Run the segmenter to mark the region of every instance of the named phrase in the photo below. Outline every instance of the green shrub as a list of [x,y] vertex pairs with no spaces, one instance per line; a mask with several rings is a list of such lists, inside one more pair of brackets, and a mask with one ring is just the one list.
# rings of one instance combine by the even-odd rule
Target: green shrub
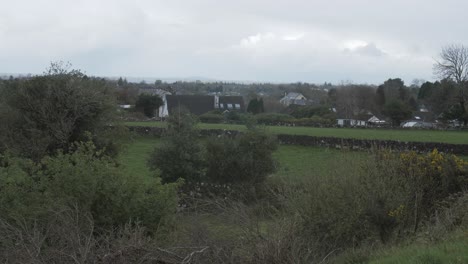
[[264,113],[260,114],[254,115],[258,123],[263,124],[276,124],[286,122],[291,122],[294,118],[291,116],[286,114],[274,113]]
[[200,182],[203,178],[205,167],[205,148],[199,139],[199,132],[195,127],[198,121],[195,116],[191,115],[187,110],[180,109],[169,117],[167,121],[168,127],[165,134],[162,139],[162,143],[158,145],[150,155],[148,162],[149,167],[154,171],[159,171],[162,179],[164,183],[175,182],[179,179],[183,179],[187,182]]
[[468,189],[468,162],[464,161],[456,156],[440,153],[436,150],[433,151],[424,155],[419,155],[414,152],[403,153],[398,155],[399,162],[398,173],[407,188],[406,204],[402,205],[401,215],[407,217],[399,217],[405,221],[405,226],[410,226],[413,232],[417,231],[422,221],[426,221],[432,215],[436,212],[439,203],[456,194]]
[[292,123],[298,126],[312,126],[316,127],[325,126],[333,126],[336,122],[336,120],[332,118],[332,119],[320,117],[318,116],[313,116],[309,118],[302,118],[293,120]]
[[224,120],[224,116],[221,114],[210,113],[206,113],[199,116],[200,121],[204,123],[222,123]]
[[[426,154],[418,154],[414,152],[396,153],[385,151],[380,151],[373,154],[367,159],[360,162],[341,160],[340,165],[335,168],[326,179],[315,179],[298,186],[294,186],[282,196],[288,197],[286,209],[292,214],[298,214],[302,219],[302,233],[318,242],[318,247],[325,252],[340,248],[343,249],[365,245],[377,240],[382,243],[386,243],[397,240],[419,231],[422,222],[429,220],[436,211],[440,202],[468,188],[467,180],[468,174],[468,163],[451,155],[442,154],[436,151]],[[455,219],[451,223],[460,225],[464,221]]]
[[145,94],[144,93],[139,95],[137,100],[135,104],[135,109],[138,111],[143,113],[146,117],[151,118],[153,117],[157,114],[156,111],[161,106],[164,104],[163,101],[159,95],[155,95]]
[[329,115],[333,113],[330,109],[330,107],[324,106],[299,106],[295,105],[297,106],[291,106],[292,110],[291,115],[296,118],[310,118],[314,116],[322,116]]
[[213,138],[207,142],[207,155],[206,159],[207,165],[207,179],[211,182],[223,184],[229,183],[232,184],[241,184],[253,187],[262,184],[268,175],[274,172],[276,168],[276,164],[272,156],[277,147],[276,139],[262,131],[255,129],[249,129],[248,131],[233,138],[223,137],[217,138]]
[[26,218],[39,219],[51,210],[63,207],[77,207],[81,211],[91,213],[96,224],[100,227],[122,225],[133,219],[138,221],[154,230],[163,219],[174,213],[177,202],[176,195],[176,185],[162,185],[158,179],[144,179],[137,175],[127,175],[112,161],[95,148],[92,143],[80,143],[74,145],[75,150],[71,153],[60,153],[55,156],[47,156],[37,163],[30,160],[2,157],[2,163],[0,169],[0,214],[4,218]]
[[255,115],[264,112],[264,107],[263,98],[257,99],[259,98],[254,98],[250,100],[247,107],[247,112]]
[[[0,149],[7,149],[17,155],[38,161],[45,155],[53,154],[60,149],[67,153],[73,142],[87,140],[89,132],[94,140],[104,139],[102,133],[105,127],[114,124],[117,111],[114,95],[114,88],[107,86],[106,81],[102,79],[89,77],[77,70],[70,70],[65,66],[59,63],[54,63],[46,74],[30,78],[6,80],[0,91],[0,138]],[[100,146],[104,144],[96,143]]]

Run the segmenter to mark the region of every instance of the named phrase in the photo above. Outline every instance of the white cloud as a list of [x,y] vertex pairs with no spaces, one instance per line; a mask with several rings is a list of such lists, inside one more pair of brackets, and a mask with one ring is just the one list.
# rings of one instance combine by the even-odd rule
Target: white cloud
[[345,53],[366,56],[378,57],[380,56],[387,55],[387,53],[381,49],[377,47],[375,43],[368,43],[364,41],[356,40],[354,41],[349,41],[345,43],[346,48],[343,50]]
[[274,34],[270,32],[268,33],[263,33],[265,34],[257,33],[259,34],[249,36],[245,38],[241,39],[240,44],[243,47],[250,47],[255,46],[260,43],[265,41],[272,40],[276,38],[275,34]]
[[306,33],[295,33],[297,34],[291,34],[285,35],[281,38],[284,40],[289,41],[296,41],[301,39],[304,38],[305,34]]
[[348,50],[355,50],[355,49],[364,47],[368,45],[369,44],[365,41],[361,40],[349,40],[344,43],[344,48]]

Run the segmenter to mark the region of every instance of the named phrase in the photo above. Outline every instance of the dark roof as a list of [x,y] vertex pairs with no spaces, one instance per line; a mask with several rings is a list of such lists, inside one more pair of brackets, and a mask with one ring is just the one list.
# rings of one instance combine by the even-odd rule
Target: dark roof
[[338,110],[336,114],[338,120],[339,119],[354,119],[354,114],[350,113],[348,113],[339,109]]
[[337,114],[337,119],[348,119],[364,121],[368,122],[367,121],[374,115],[365,113],[355,114],[346,114],[345,112],[339,111]]
[[[219,99],[219,109],[225,109],[229,110],[233,109],[234,110],[245,111],[245,107],[243,97],[241,96],[220,96]],[[240,109],[236,109],[235,105],[239,105],[240,107]],[[228,108],[228,104],[231,104],[233,108]]]
[[192,114],[199,115],[203,114],[210,111],[214,110],[214,96],[196,95],[166,95],[167,103],[169,114],[171,114],[174,109],[180,106],[187,108]]

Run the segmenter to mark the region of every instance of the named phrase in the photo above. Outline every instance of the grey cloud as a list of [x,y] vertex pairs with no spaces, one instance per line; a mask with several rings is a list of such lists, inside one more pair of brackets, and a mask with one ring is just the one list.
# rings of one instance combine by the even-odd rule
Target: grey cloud
[[[171,1],[155,0],[80,0],[3,0],[0,11],[0,72],[41,73],[50,60],[69,60],[90,74],[114,76],[146,76],[150,77],[191,76],[233,80],[333,82],[350,79],[356,82],[379,83],[390,77],[408,78],[407,82],[414,78],[432,79],[432,58],[437,56],[441,47],[452,42],[468,44],[468,35],[460,33],[466,31],[465,12],[468,8],[468,2],[455,0],[372,1],[368,0],[339,0],[319,1],[297,0],[246,0],[230,1],[208,0],[175,0]],[[357,41],[358,45],[346,46]]]

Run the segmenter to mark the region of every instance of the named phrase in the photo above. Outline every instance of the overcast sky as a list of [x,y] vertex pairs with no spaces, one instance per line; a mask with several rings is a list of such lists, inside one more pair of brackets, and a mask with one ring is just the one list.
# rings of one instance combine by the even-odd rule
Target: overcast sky
[[389,78],[401,77],[409,84],[414,78],[433,80],[432,66],[442,46],[453,43],[468,45],[468,26],[467,21],[468,0],[391,0],[303,0],[210,0],[161,1],[149,0],[0,0],[0,73],[42,73],[51,61],[70,61],[73,65],[91,75],[108,76],[143,76],[160,78],[197,76],[222,80],[289,82],[299,81],[316,83],[350,81],[357,83],[380,83]]

